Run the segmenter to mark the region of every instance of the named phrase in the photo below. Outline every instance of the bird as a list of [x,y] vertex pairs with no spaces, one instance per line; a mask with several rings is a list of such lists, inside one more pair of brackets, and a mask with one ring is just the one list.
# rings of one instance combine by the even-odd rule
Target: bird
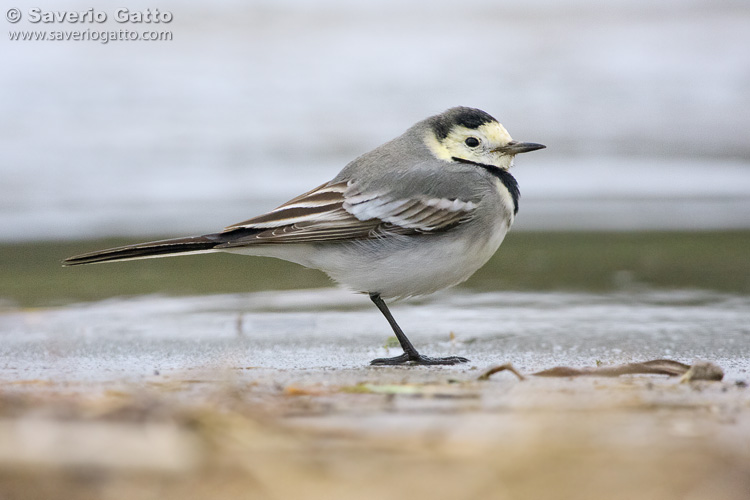
[[63,266],[218,252],[278,258],[325,272],[330,278],[353,291],[367,295],[389,323],[404,353],[398,356],[371,360],[371,365],[452,365],[469,361],[461,356],[431,357],[420,354],[394,319],[385,301],[426,295],[464,282],[489,260],[498,249],[518,213],[520,193],[518,183],[510,172],[516,155],[545,148],[542,144],[514,141],[500,122],[481,109],[459,106],[417,122],[402,135],[352,160],[331,180],[265,213],[210,234],[129,245],[69,257],[63,261]]

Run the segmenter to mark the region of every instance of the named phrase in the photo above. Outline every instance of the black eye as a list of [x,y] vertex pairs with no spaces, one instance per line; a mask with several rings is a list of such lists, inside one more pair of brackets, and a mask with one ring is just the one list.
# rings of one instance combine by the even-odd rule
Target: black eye
[[480,140],[475,137],[469,137],[465,139],[465,144],[469,147],[474,148],[480,145]]

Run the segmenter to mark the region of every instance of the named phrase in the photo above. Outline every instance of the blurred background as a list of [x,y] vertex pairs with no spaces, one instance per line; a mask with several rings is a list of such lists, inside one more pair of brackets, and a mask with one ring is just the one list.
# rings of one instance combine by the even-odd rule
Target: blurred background
[[[744,229],[750,227],[750,5],[743,1],[614,1],[610,2],[533,0],[521,3],[480,1],[356,2],[307,0],[190,2],[132,0],[126,6],[132,11],[157,7],[174,15],[171,24],[119,24],[112,21],[114,7],[96,7],[110,16],[106,24],[31,24],[24,4],[17,5],[25,16],[17,25],[3,21],[8,30],[112,29],[169,30],[173,41],[25,42],[3,39],[0,108],[0,238],[5,242],[210,232],[270,208],[329,179],[350,160],[400,133],[418,120],[456,105],[479,107],[496,116],[516,139],[545,143],[549,149],[518,159],[515,171],[523,194],[516,230],[615,229]],[[87,10],[87,3],[64,1],[39,7],[48,10]]]

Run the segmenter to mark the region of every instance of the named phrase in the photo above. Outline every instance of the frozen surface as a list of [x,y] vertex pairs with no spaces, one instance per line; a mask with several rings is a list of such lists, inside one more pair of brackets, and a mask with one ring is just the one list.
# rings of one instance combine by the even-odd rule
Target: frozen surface
[[[7,311],[0,316],[0,380],[91,381],[133,381],[192,370],[268,369],[275,373],[365,368],[371,358],[398,354],[401,350],[381,348],[390,334],[386,322],[366,298],[338,290],[323,290],[175,298],[152,296],[77,305],[59,309]],[[695,291],[595,294],[562,293],[447,293],[420,303],[395,304],[391,311],[420,351],[432,355],[458,354],[472,359],[468,365],[434,370],[464,370],[511,362],[525,373],[559,365],[579,367],[666,358],[688,363],[698,358],[720,364],[730,380],[747,378],[750,361],[750,298]]]
[[[749,480],[750,395],[747,388],[750,353],[750,298],[695,291],[630,292],[603,295],[563,293],[444,293],[428,301],[395,305],[392,310],[419,349],[430,354],[462,353],[473,360],[464,367],[368,367],[369,359],[386,354],[387,324],[365,297],[329,290],[174,298],[151,296],[38,310],[5,310],[0,317],[0,496],[11,498],[138,498],[145,491],[157,491],[164,500],[189,498],[436,499],[503,497],[602,499],[656,498],[670,500],[697,498],[747,499]],[[720,365],[726,374],[722,382],[684,381],[659,375],[563,378],[529,377],[522,382],[506,371],[481,382],[477,378],[487,367],[511,361],[522,373],[563,364],[578,367],[615,364],[664,357],[689,363],[696,357]]]

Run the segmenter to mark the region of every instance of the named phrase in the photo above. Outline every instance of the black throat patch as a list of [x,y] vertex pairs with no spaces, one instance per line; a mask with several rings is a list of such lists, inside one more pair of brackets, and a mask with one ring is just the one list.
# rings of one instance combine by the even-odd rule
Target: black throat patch
[[518,214],[520,193],[519,186],[517,180],[506,170],[490,165],[472,161],[457,157],[452,157],[452,160],[461,163],[474,165],[482,168],[488,171],[489,173],[498,178],[511,194],[514,206],[514,215]]

